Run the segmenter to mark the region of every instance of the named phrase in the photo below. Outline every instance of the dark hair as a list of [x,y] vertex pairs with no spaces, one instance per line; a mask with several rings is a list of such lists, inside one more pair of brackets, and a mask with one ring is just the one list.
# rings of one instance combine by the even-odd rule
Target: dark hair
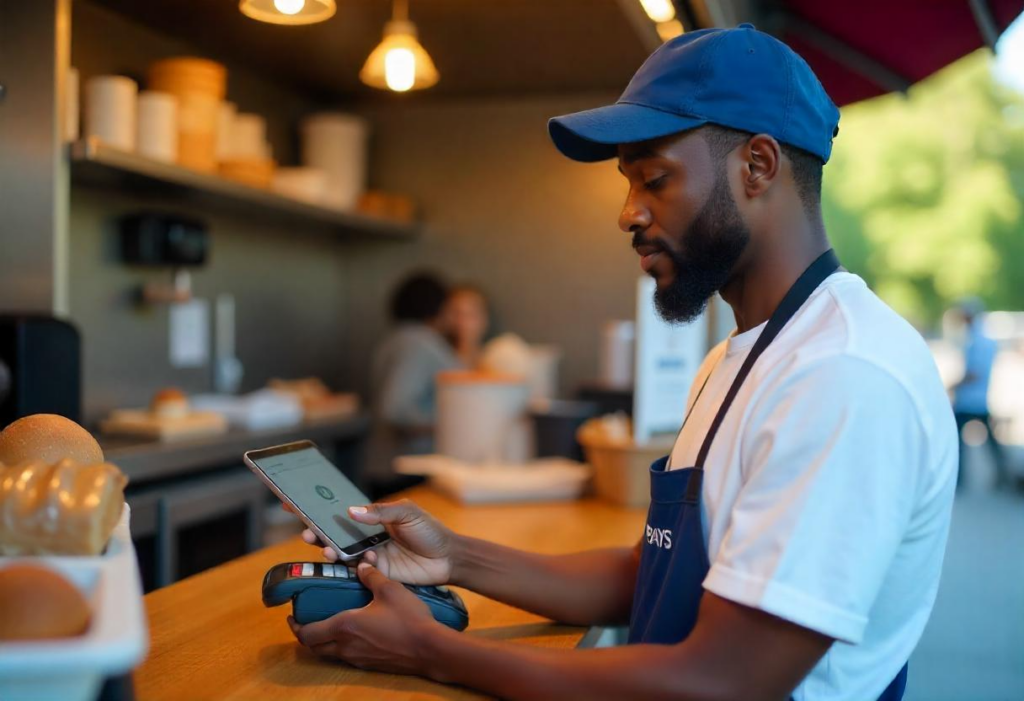
[[397,288],[391,299],[391,316],[396,321],[410,321],[423,322],[432,320],[438,316],[448,294],[448,288],[438,275],[427,272],[420,272],[408,276]]
[[[788,144],[780,143],[782,152],[791,161],[793,174],[799,197],[808,216],[815,217],[820,213],[820,207],[823,161],[818,157],[806,151]],[[700,129],[713,155],[716,159],[721,159],[735,148],[750,138],[754,134],[717,125],[708,124]]]

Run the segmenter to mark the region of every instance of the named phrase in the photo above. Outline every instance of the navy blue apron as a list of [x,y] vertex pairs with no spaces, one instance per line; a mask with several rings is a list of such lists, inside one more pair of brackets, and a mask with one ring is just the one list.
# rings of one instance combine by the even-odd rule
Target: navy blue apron
[[[839,268],[839,261],[831,249],[811,264],[787,293],[756,341],[725,397],[703,441],[694,467],[668,470],[668,455],[651,465],[651,497],[630,621],[629,643],[675,644],[685,639],[694,628],[703,591],[703,583],[710,569],[701,520],[700,506],[704,465],[714,438],[741,386],[757,359],[792,317],[825,279]],[[903,695],[907,678],[907,664],[902,668],[878,701],[899,701]],[[688,420],[707,383],[707,377],[687,415]]]

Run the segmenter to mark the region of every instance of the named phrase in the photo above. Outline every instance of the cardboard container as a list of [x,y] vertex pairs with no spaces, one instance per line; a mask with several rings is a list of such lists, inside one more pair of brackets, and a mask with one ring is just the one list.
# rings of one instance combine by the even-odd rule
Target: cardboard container
[[178,98],[178,161],[180,165],[206,172],[214,172],[217,167],[217,137],[221,103],[225,98],[227,73],[223,65],[205,59],[185,57],[161,60],[149,66],[148,89],[168,93]]
[[615,504],[628,507],[647,507],[650,502],[650,464],[671,452],[672,440],[654,442],[644,445],[637,445],[630,439],[609,438],[587,428],[585,423],[576,436],[583,449],[587,461],[594,469],[594,491],[598,497]]

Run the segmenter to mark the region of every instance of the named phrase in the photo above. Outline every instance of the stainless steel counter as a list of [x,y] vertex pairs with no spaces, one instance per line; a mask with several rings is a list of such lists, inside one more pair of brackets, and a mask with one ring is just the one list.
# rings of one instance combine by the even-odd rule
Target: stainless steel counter
[[97,436],[108,461],[117,465],[127,476],[133,488],[146,482],[177,477],[228,465],[242,463],[242,454],[249,450],[308,438],[326,448],[333,444],[361,442],[369,433],[370,420],[367,414],[358,414],[351,417],[339,420],[309,422],[289,428],[253,432],[234,430],[222,435],[170,442],[103,436]]

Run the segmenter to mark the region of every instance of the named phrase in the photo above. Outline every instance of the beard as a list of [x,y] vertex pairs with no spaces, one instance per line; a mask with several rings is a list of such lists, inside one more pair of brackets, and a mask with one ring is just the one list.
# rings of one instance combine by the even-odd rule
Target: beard
[[703,313],[713,295],[721,290],[729,280],[733,270],[750,239],[750,231],[742,220],[724,173],[719,173],[708,199],[689,228],[678,240],[682,242],[685,253],[663,247],[663,251],[673,262],[675,275],[669,285],[655,289],[654,299],[657,312],[666,322],[683,324],[693,321]]

